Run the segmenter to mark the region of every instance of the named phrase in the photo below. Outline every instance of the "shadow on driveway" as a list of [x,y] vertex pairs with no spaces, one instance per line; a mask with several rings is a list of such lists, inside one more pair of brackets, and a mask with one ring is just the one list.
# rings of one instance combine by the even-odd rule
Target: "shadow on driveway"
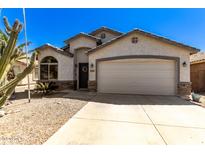
[[[145,95],[137,95],[109,94],[97,93],[93,92],[81,91],[68,91],[66,92],[60,91],[56,92],[54,92],[48,95],[44,96],[43,97],[48,98],[60,98],[75,99],[83,101],[90,101],[98,103],[114,104],[119,105],[194,105],[188,101],[187,101],[176,96],[165,96]],[[15,94],[15,98],[9,100],[13,100],[26,99],[28,96],[27,91],[23,91],[25,92],[16,92]],[[39,94],[35,94],[31,93],[31,97],[32,99],[43,98],[41,97],[43,96]]]
[[98,95],[91,100],[97,103],[103,103],[121,105],[194,105],[188,101],[185,100],[180,98],[181,97],[173,96],[164,96],[146,95],[129,95],[111,94],[96,94]]

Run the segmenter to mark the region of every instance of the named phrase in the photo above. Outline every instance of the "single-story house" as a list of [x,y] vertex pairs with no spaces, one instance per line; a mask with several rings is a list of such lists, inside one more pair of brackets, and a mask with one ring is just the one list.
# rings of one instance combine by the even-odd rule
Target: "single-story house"
[[194,92],[205,92],[205,53],[203,52],[199,52],[199,53],[191,55],[190,59],[191,67],[190,65],[191,74],[192,90]]
[[40,52],[38,57],[39,63],[39,81],[43,81],[47,82],[52,81],[59,85],[62,88],[71,88],[79,90],[87,89],[90,91],[96,91],[102,93],[138,94],[153,95],[179,95],[188,94],[191,92],[190,71],[190,55],[196,53],[200,50],[198,49],[187,45],[138,29],[131,30],[130,32],[124,33],[106,27],[102,27],[89,33],[80,33],[64,41],[66,45],[62,49],[49,44],[46,44],[36,49]]

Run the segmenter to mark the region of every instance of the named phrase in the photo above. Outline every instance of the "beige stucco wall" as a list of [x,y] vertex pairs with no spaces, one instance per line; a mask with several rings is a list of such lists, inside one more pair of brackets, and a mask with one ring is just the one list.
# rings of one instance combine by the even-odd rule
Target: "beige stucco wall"
[[[157,55],[166,56],[179,57],[180,59],[180,82],[190,82],[190,65],[189,56],[190,58],[189,52],[183,48],[177,47],[149,37],[137,33],[130,35],[114,43],[96,51],[96,52],[89,55],[89,64],[93,63],[95,69],[96,65],[95,63],[97,59],[111,57],[119,56],[132,55]],[[89,80],[92,81],[96,80],[95,77],[95,72],[89,72]],[[138,37],[138,43],[136,44],[131,43],[131,39],[133,36]],[[185,60],[188,66],[184,67],[183,68],[182,64]]]
[[[41,61],[44,57],[51,56],[52,56],[56,58],[58,62],[58,80],[60,81],[64,81],[73,80],[73,68],[74,62],[72,57],[69,57],[59,53],[55,52],[54,49],[50,48],[46,48],[46,49],[41,50],[38,56],[39,63],[39,65]],[[39,70],[39,80],[40,78],[40,68]]]
[[[18,85],[27,85],[28,81],[27,75],[23,80],[18,83]],[[36,82],[37,81],[33,80],[33,74],[31,72],[29,75],[29,80],[30,84],[35,84]]]
[[87,63],[88,61],[88,55],[86,54],[88,49],[83,48],[75,51],[76,56],[77,60],[76,58],[77,62],[76,60],[77,64],[80,63]]
[[70,41],[69,45],[70,43],[70,52],[73,53],[74,53],[74,50],[81,47],[85,47],[92,48],[96,47],[96,41],[92,39],[82,36],[80,37],[75,39],[71,41]]
[[[16,62],[13,67],[15,75],[19,74],[19,73],[23,72],[26,67],[26,65],[19,62]],[[27,76],[21,80],[18,84],[19,85],[26,85],[28,83],[28,79]],[[36,82],[33,78],[33,72],[29,74],[29,78],[30,84],[35,84]]]
[[101,34],[104,33],[105,33],[106,36],[105,39],[101,39],[102,43],[104,43],[114,38],[118,37],[118,35],[111,33],[110,33],[106,31],[101,31],[101,32],[96,34],[95,36],[101,38]]

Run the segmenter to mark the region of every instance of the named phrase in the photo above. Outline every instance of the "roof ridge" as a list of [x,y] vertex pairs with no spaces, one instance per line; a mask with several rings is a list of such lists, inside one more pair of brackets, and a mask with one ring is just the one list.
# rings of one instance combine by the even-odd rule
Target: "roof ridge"
[[198,50],[200,50],[200,49],[190,46],[178,41],[176,41],[172,39],[170,39],[166,37],[162,36],[158,34],[152,33],[151,32],[140,29],[136,29],[136,31],[148,34],[148,35],[152,35],[152,36],[160,39],[164,39],[164,40],[179,44],[183,46],[184,46]]
[[63,42],[66,42],[64,43],[68,42],[76,37],[80,36],[81,35],[87,36],[93,38],[97,40],[101,39],[97,37],[86,33],[85,32],[81,32],[77,34],[73,36],[72,36]]
[[99,32],[97,31],[107,30],[111,31],[115,33],[121,34],[125,34],[124,33],[109,27],[105,26],[101,26],[101,27],[94,30],[89,33],[91,35],[95,35],[95,33]]
[[61,54],[71,57],[73,56],[73,54],[69,52],[64,52],[66,51],[60,48],[55,46],[48,43],[47,43],[45,44],[44,44],[39,47],[34,49],[34,50],[38,50],[43,48],[46,47],[50,47],[54,49],[55,49],[55,51]]

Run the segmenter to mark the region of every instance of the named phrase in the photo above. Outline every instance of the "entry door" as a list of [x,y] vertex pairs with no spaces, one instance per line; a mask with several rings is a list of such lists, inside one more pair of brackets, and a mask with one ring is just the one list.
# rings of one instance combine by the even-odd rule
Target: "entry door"
[[79,88],[88,88],[88,63],[79,63]]

